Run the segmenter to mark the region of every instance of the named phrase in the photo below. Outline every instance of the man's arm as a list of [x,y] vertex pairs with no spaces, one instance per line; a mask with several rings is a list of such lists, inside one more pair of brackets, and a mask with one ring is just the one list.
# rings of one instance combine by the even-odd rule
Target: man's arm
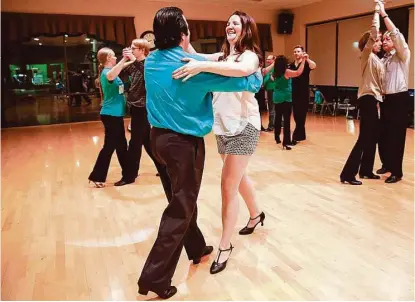
[[316,63],[312,60],[309,58],[308,57],[307,61],[311,70],[315,69],[316,67]]
[[184,85],[196,85],[200,90],[208,92],[237,92],[248,91],[254,93],[258,92],[261,87],[263,79],[260,71],[259,71],[247,77],[227,77],[219,75],[208,73],[201,73],[191,78],[187,81],[182,83]]
[[220,57],[224,54],[221,52],[211,54],[207,54],[197,53],[196,51],[190,43],[189,46],[187,50],[188,53],[192,54],[196,54],[201,56],[205,58],[206,60],[211,61],[218,61],[219,57]]
[[390,31],[390,37],[393,42],[395,48],[398,56],[402,61],[407,61],[410,57],[410,51],[407,43],[406,42],[404,37],[397,27],[396,27],[392,21],[388,16],[386,13],[383,2],[379,2],[380,8],[380,14],[383,18],[388,31]]

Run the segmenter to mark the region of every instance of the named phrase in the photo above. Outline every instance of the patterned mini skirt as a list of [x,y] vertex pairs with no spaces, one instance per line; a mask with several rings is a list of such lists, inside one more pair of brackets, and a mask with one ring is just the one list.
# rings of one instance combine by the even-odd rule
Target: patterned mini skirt
[[219,154],[244,155],[252,155],[254,152],[258,143],[260,135],[260,131],[253,126],[252,124],[248,123],[244,130],[239,134],[234,136],[216,135],[217,145]]

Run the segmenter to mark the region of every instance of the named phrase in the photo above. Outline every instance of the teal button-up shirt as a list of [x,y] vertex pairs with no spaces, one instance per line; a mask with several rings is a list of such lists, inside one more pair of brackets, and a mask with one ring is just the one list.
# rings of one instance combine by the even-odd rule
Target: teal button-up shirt
[[247,77],[226,77],[210,73],[201,73],[184,82],[180,79],[175,81],[172,76],[173,71],[185,64],[181,59],[187,57],[193,58],[200,61],[205,60],[203,57],[186,53],[180,46],[166,50],[157,50],[151,53],[145,60],[145,81],[147,96],[147,101],[146,105],[150,124],[155,127],[167,129],[180,133],[199,137],[203,137],[212,130],[213,122],[212,92],[234,92],[247,91],[255,93],[259,91],[262,83],[262,75],[258,72]]

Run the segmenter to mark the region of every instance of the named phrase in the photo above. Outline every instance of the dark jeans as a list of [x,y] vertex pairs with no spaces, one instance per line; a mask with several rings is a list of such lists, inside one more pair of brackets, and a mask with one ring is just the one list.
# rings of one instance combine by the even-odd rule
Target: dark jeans
[[197,200],[201,183],[205,158],[205,147],[203,138],[180,134],[169,130],[152,127],[151,132],[151,144],[156,159],[160,164],[159,173],[166,196],[169,203],[162,215],[157,238],[151,250],[137,284],[147,289],[163,290],[170,286],[181,252],[184,245],[189,259],[197,258],[201,256],[206,245],[204,238],[197,224]]
[[293,103],[292,101],[293,109],[293,114],[296,125],[296,126],[293,133],[293,140],[300,141],[304,140],[306,139],[306,135],[305,126],[308,108],[308,104],[309,100],[308,90],[307,89],[307,94],[298,94],[300,95],[294,97],[294,93],[293,96]]
[[111,158],[115,150],[122,169],[122,173],[123,177],[127,174],[128,168],[127,143],[125,133],[123,117],[118,117],[106,115],[101,115],[101,119],[104,125],[105,131],[105,136],[104,145],[99,154],[93,170],[89,176],[89,180],[99,182],[105,182],[107,177],[111,159]]
[[269,115],[269,119],[268,128],[270,129],[274,128],[275,118],[275,110],[273,100],[273,90],[268,90],[266,91],[267,95],[267,99]]
[[343,180],[353,180],[358,173],[363,176],[368,176],[373,174],[373,169],[376,150],[376,144],[378,140],[378,131],[379,121],[377,107],[378,102],[374,96],[366,95],[358,99],[360,110],[360,115],[361,115],[359,136],[356,143],[353,148],[341,173],[340,178]]
[[277,138],[279,138],[281,130],[281,126],[282,116],[284,120],[284,127],[283,134],[284,132],[283,144],[286,145],[292,144],[291,143],[290,122],[292,109],[291,108],[292,104],[289,102],[285,102],[278,104],[274,104],[275,112],[274,134],[275,139],[277,142]]
[[381,105],[381,117],[380,124],[381,132],[379,148],[379,152],[383,167],[390,171],[393,176],[403,177],[402,165],[404,153],[406,136],[407,121],[408,91],[399,93],[386,95],[384,101]]
[[158,164],[156,159],[154,158],[150,143],[150,133],[151,127],[148,120],[147,115],[147,111],[145,107],[140,107],[130,106],[131,124],[131,138],[129,143],[128,152],[129,162],[130,166],[128,175],[126,177],[126,181],[133,181],[138,175],[142,153],[143,145],[147,153],[154,163],[157,169]]

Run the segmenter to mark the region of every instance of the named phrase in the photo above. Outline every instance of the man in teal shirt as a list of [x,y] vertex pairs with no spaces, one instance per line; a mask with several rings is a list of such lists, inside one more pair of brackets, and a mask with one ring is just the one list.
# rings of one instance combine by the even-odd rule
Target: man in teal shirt
[[212,91],[244,91],[257,92],[262,84],[262,76],[258,73],[248,77],[232,78],[206,73],[197,75],[184,82],[172,78],[173,71],[184,65],[183,58],[188,57],[203,61],[203,57],[185,52],[189,46],[190,35],[187,22],[180,8],[170,7],[158,10],[153,25],[157,50],[149,55],[145,63],[145,79],[147,95],[147,107],[149,123],[153,126],[151,133],[151,145],[155,158],[159,161],[161,168],[158,168],[163,187],[169,203],[162,216],[157,238],[145,264],[138,282],[140,294],[146,294],[151,290],[164,299],[172,297],[178,290],[170,284],[183,247],[185,247],[189,260],[193,260],[193,264],[199,263],[202,257],[213,252],[213,246],[207,246],[202,233],[197,224],[197,207],[196,203],[202,178],[205,156],[205,149],[203,137],[211,131],[213,124]]

